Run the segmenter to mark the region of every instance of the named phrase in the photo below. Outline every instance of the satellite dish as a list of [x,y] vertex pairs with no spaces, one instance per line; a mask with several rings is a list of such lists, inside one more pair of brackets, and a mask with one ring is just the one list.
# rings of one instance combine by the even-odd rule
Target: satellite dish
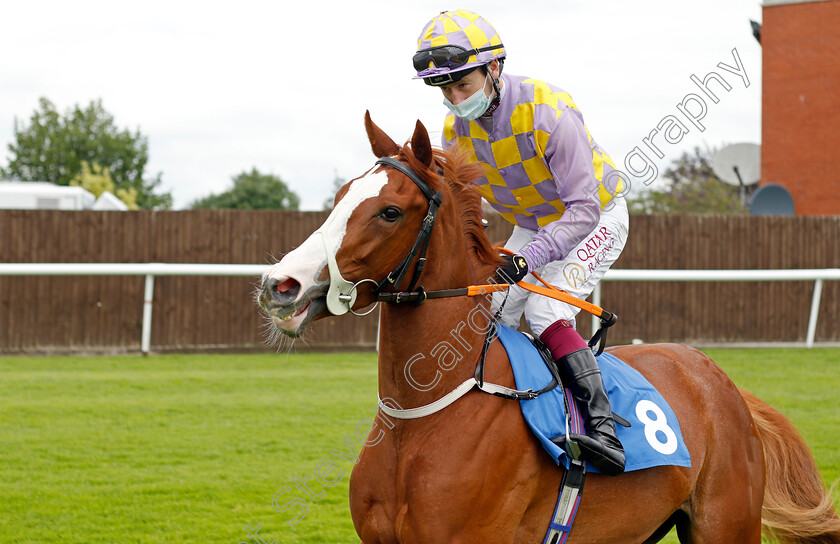
[[753,195],[750,205],[750,211],[751,215],[779,216],[794,215],[795,211],[794,206],[794,202],[789,192],[783,186],[773,183],[769,183],[759,188]]
[[727,146],[717,152],[711,161],[711,167],[717,177],[728,184],[743,187],[757,183],[760,179],[761,148],[759,144],[745,143],[740,143]]

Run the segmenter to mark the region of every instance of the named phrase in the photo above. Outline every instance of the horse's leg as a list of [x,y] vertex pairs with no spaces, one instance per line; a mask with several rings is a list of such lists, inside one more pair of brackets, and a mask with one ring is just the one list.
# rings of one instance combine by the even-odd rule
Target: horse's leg
[[689,520],[687,517],[685,523],[677,523],[677,532],[680,543],[686,544],[761,544],[761,525],[760,520],[751,520],[748,527],[744,520],[734,520],[730,516],[729,520],[719,520],[715,523],[714,515],[720,515],[719,511],[708,516],[704,513],[697,519]]
[[761,524],[760,519],[751,521],[747,528],[743,520],[734,521],[730,517],[730,524],[723,520],[716,524],[713,516],[702,515],[700,519],[688,520],[684,523],[677,523],[677,532],[680,543],[686,544],[761,544]]
[[[738,409],[718,415],[715,422],[710,424],[711,431],[702,470],[694,490],[682,509],[688,516],[676,524],[681,544],[761,544],[761,511],[764,489],[764,465],[760,442],[747,410]],[[733,407],[743,403],[740,399],[727,399]],[[733,437],[733,432],[751,433],[755,435]],[[726,396],[738,392],[725,392]]]
[[760,456],[749,459],[746,452],[734,452],[717,440],[719,451],[709,453],[704,470],[693,493],[682,510],[688,515],[677,523],[678,536],[682,544],[761,544],[761,506],[763,494],[763,463]]
[[376,426],[371,430],[367,445],[360,450],[357,461],[353,468],[350,479],[349,499],[351,516],[356,530],[362,541],[360,544],[389,544],[397,542],[392,525],[396,515],[395,507],[396,503],[395,489],[392,475],[396,470],[396,462],[393,432],[387,426],[390,421],[380,414],[375,418]]
[[[644,374],[668,401],[678,418],[683,435],[691,455],[692,467],[680,470],[689,489],[675,507],[686,514],[675,518],[680,541],[684,544],[760,544],[761,510],[764,491],[764,463],[761,441],[749,410],[735,385],[709,357],[683,346],[663,345],[618,347],[611,351]],[[643,501],[657,495],[655,488],[645,488],[651,495],[638,497]]]

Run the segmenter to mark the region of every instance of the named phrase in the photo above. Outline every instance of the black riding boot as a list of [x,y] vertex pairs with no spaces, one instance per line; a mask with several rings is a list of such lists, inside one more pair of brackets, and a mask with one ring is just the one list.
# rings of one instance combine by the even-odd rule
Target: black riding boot
[[598,364],[590,348],[575,350],[562,358],[560,362],[564,363],[573,382],[572,392],[575,398],[586,406],[586,417],[585,424],[587,436],[570,434],[571,440],[579,444],[582,453],[581,458],[589,462],[602,473],[609,475],[617,475],[624,472],[625,462],[624,450],[615,433],[615,427],[609,400],[605,392]]

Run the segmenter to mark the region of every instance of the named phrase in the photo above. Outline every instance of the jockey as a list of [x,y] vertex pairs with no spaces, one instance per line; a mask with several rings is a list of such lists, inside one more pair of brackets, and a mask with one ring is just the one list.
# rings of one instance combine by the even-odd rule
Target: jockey
[[[628,235],[628,212],[623,196],[624,185],[612,160],[591,136],[578,109],[566,91],[536,79],[502,73],[506,52],[497,32],[484,17],[466,10],[441,12],[422,29],[413,61],[417,79],[441,89],[449,113],[444,122],[443,148],[460,148],[481,164],[485,175],[474,182],[487,202],[515,227],[505,247],[514,253],[497,273],[498,282],[513,283],[522,280],[536,282],[530,271],[578,298],[585,299],[621,253]],[[581,447],[582,457],[603,473],[614,475],[624,472],[624,451],[616,435],[611,409],[593,352],[575,329],[576,307],[514,287],[510,288],[501,323],[516,328],[523,313],[529,325],[572,379],[574,396],[585,404],[587,437],[572,435]],[[498,308],[505,295],[497,292],[493,304]]]

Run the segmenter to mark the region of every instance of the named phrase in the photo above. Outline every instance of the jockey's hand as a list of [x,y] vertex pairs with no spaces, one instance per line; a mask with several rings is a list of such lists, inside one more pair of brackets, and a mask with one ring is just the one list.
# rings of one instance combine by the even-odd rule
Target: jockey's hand
[[502,256],[508,262],[496,270],[496,276],[499,283],[513,284],[522,280],[528,273],[528,266],[524,257],[518,254]]

